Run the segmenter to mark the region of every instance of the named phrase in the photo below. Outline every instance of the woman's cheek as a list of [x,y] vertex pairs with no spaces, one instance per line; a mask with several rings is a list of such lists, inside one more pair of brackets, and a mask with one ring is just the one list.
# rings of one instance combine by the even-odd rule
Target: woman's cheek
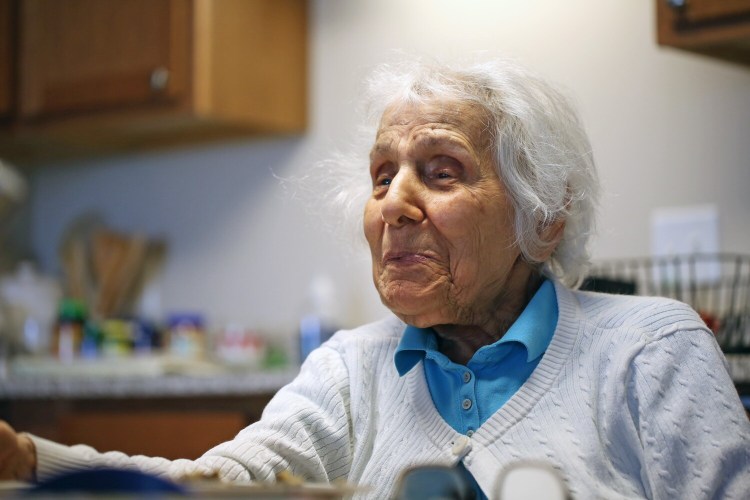
[[363,222],[363,228],[366,239],[367,240],[371,250],[374,254],[380,238],[382,222],[382,217],[380,217],[377,208],[371,200],[366,206]]

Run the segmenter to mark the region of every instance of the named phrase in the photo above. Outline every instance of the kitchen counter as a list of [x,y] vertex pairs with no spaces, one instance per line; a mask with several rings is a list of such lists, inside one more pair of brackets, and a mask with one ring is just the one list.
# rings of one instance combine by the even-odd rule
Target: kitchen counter
[[0,418],[7,421],[17,429],[67,444],[86,443],[100,450],[118,450],[131,454],[142,454],[176,458],[194,458],[220,442],[230,439],[243,428],[259,419],[265,406],[277,391],[296,376],[298,368],[271,371],[223,365],[210,362],[185,361],[159,357],[79,361],[68,364],[53,360],[37,359],[19,359],[6,367],[6,376],[0,379]]
[[32,358],[15,360],[11,365],[6,376],[0,379],[0,400],[28,399],[135,398],[238,396],[274,393],[293,379],[298,372],[298,368],[278,370],[252,370],[206,362],[176,360],[162,357],[102,360],[82,360],[72,363],[64,363],[54,360]]
[[0,380],[0,399],[92,398],[128,398],[132,397],[147,398],[171,397],[220,396],[234,396],[263,394],[275,392],[294,378],[296,371],[260,372],[206,376],[172,375],[152,376],[105,377],[99,378],[36,376],[11,377]]

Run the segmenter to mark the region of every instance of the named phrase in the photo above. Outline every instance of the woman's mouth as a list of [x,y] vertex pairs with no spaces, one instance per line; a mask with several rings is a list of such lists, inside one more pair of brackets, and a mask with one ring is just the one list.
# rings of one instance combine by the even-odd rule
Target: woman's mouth
[[385,252],[383,259],[383,263],[386,265],[390,264],[399,265],[424,264],[435,259],[425,253],[406,251],[399,251],[397,252]]

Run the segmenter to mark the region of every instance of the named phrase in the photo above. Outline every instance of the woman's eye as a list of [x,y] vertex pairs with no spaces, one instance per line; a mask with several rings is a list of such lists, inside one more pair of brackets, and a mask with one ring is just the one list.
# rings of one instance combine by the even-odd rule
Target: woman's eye
[[426,166],[425,173],[427,178],[443,183],[460,178],[463,171],[461,164],[454,158],[446,156],[439,156],[430,160]]
[[394,164],[389,161],[382,163],[373,163],[370,168],[373,186],[376,189],[382,189],[390,185],[395,174],[396,170]]
[[382,191],[386,189],[391,183],[394,177],[389,173],[381,173],[373,178],[373,186],[376,191]]

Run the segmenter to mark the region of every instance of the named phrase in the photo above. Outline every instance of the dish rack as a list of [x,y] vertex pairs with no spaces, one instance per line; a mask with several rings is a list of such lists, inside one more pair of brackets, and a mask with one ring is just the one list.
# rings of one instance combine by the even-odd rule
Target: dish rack
[[696,310],[715,335],[719,344],[725,353],[750,354],[750,255],[720,253],[716,254],[695,254],[659,257],[622,259],[598,262],[590,269],[588,277],[580,289],[624,294],[660,296],[672,298],[686,303]]

